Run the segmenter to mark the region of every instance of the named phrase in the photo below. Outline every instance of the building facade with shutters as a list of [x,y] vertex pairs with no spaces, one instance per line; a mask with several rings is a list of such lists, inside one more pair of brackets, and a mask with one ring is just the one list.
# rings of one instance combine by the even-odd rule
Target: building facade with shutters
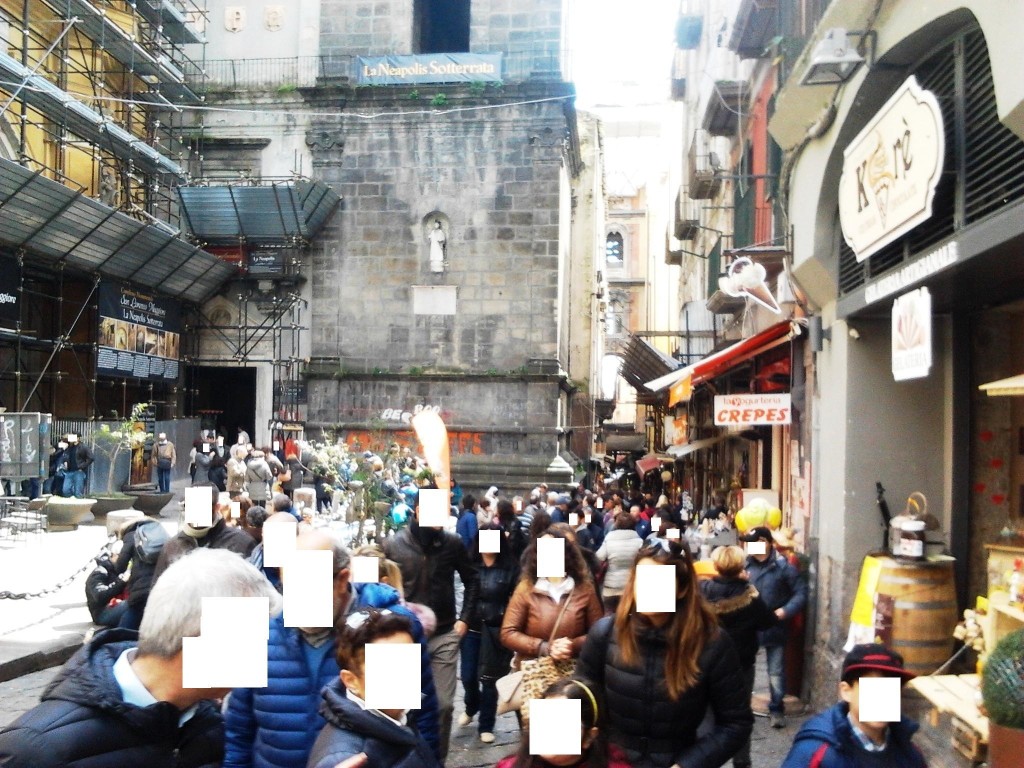
[[[914,491],[926,495],[931,547],[954,555],[948,594],[956,596],[942,616],[922,613],[914,637],[891,627],[890,643],[922,669],[936,669],[953,650],[949,636],[960,609],[974,606],[976,596],[998,593],[1001,574],[988,569],[989,546],[1015,543],[1007,533],[1021,528],[1020,390],[999,382],[1021,373],[1022,300],[1020,250],[1024,243],[1024,87],[1019,76],[1019,46],[1010,32],[1024,22],[1024,8],[1014,2],[923,4],[890,0],[830,4],[777,96],[769,130],[786,155],[778,191],[793,230],[792,273],[807,298],[814,335],[815,407],[814,491],[809,527],[816,544],[815,680],[835,680],[864,556],[882,549],[882,524],[875,502],[876,481],[883,486],[895,515]],[[840,41],[846,30],[856,67],[838,74],[815,49],[827,34]]]

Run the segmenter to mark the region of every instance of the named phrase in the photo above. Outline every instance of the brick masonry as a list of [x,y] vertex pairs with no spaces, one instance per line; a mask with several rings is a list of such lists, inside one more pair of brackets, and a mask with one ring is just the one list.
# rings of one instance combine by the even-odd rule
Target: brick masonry
[[[550,66],[558,61],[562,19],[560,0],[541,0],[527,13],[509,0],[487,0],[472,3],[470,49],[505,54],[507,83],[356,87],[345,81],[325,81],[306,95],[315,116],[308,136],[314,176],[330,184],[344,200],[312,256],[311,355],[327,366],[310,366],[309,426],[346,424],[356,434],[389,411],[410,412],[417,406],[438,406],[452,433],[456,467],[512,478],[524,485],[550,479],[543,471],[565,444],[566,395],[556,371],[568,367],[559,358],[560,281],[569,244],[560,240],[568,225],[559,219],[569,192],[565,161],[573,90]],[[321,54],[380,55],[414,51],[412,3],[323,0]],[[449,286],[456,291],[455,314],[415,314],[413,286]],[[441,275],[430,271],[428,234],[437,218],[446,231],[446,269]],[[550,361],[556,372],[537,379],[520,376],[535,359]],[[512,65],[543,75],[526,78],[508,72]],[[402,423],[384,425],[401,438]]]

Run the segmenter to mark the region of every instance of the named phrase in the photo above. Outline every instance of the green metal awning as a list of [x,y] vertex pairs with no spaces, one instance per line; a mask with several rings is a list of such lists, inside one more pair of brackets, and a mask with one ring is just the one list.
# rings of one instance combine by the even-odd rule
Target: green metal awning
[[236,267],[179,238],[167,228],[142,222],[9,160],[0,159],[0,244],[14,250],[22,249],[50,262],[63,262],[78,271],[111,279],[131,281],[171,298],[200,303],[216,293],[225,282],[237,274]]
[[183,213],[192,237],[205,245],[236,245],[241,242],[257,245],[307,245],[324,226],[342,199],[329,185],[319,181],[299,179],[253,185],[182,186],[178,188]]

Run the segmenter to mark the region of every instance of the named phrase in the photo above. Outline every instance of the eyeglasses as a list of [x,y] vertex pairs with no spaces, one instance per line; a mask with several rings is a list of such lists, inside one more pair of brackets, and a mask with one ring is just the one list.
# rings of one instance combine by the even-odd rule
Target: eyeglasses
[[371,617],[376,617],[392,614],[392,610],[388,609],[377,610],[363,610],[357,611],[348,616],[345,622],[345,626],[350,629],[356,630],[363,626]]

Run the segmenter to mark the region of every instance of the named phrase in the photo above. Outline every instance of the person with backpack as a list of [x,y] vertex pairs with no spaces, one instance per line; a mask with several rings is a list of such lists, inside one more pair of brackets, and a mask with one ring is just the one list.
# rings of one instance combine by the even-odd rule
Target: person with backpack
[[914,677],[905,667],[902,656],[880,644],[855,645],[844,659],[839,687],[840,701],[827,710],[804,722],[781,768],[928,768],[922,752],[911,742],[918,724],[906,717],[896,722],[865,722],[861,713],[861,684],[865,678],[899,678],[902,685]]
[[122,628],[138,630],[148,601],[150,592],[156,580],[156,565],[164,546],[170,538],[160,521],[146,517],[129,521],[122,529],[121,536],[123,544],[115,565],[115,573],[119,575],[124,574],[131,565],[131,572],[127,580],[128,606],[117,625]]

